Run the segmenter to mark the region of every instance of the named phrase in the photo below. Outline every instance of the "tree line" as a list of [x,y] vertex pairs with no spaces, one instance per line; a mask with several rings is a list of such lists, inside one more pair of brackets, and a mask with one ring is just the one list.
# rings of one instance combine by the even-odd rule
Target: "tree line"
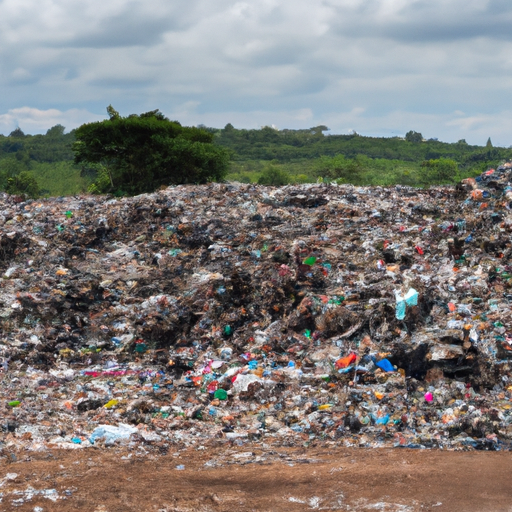
[[158,110],[123,117],[111,106],[107,107],[108,120],[85,124],[67,133],[62,125],[53,126],[43,135],[26,135],[19,127],[7,136],[0,135],[0,190],[29,197],[64,195],[84,193],[108,193],[120,196],[149,192],[163,186],[182,183],[205,183],[210,181],[231,180],[277,185],[323,180],[360,185],[391,185],[399,183],[416,186],[453,183],[465,177],[475,175],[504,160],[512,158],[512,149],[493,147],[490,138],[485,146],[468,145],[464,139],[452,144],[433,139],[425,140],[421,133],[411,130],[402,137],[365,137],[355,133],[344,135],[329,135],[327,127],[322,125],[300,130],[278,130],[272,127],[250,130],[234,128],[230,123],[221,129],[203,126],[187,127],[168,119]]

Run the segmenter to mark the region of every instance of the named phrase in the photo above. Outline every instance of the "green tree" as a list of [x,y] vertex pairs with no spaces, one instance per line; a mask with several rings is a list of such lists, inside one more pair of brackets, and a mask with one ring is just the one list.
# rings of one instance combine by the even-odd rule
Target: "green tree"
[[58,138],[63,137],[65,129],[66,128],[62,125],[58,124],[54,126],[47,130],[46,135],[48,137],[54,139]]
[[7,183],[7,179],[15,176],[21,172],[27,170],[22,162],[16,157],[17,153],[14,155],[0,160],[0,188],[4,190]]
[[40,195],[40,188],[36,179],[31,172],[23,171],[16,175],[7,179],[7,185],[5,189],[8,194],[15,195],[21,195],[26,197],[35,198]]
[[421,164],[422,169],[420,181],[423,185],[438,184],[446,184],[452,182],[457,178],[458,168],[456,161],[449,159],[441,158],[439,159],[433,159],[425,161]]
[[264,169],[258,180],[258,184],[274,186],[282,186],[288,184],[290,181],[290,177],[286,171],[279,169],[276,165],[268,164]]
[[227,172],[229,156],[226,150],[213,144],[213,133],[194,127],[184,127],[178,122],[169,120],[157,110],[138,115],[134,114],[123,118],[110,105],[107,109],[109,120],[84,124],[75,131],[76,141],[73,145],[76,164],[86,164],[97,165],[98,177],[90,191],[98,193],[111,193],[132,195],[153,191],[162,186],[186,183],[204,183],[222,179]]
[[9,137],[18,138],[23,138],[26,136],[24,132],[18,127],[16,129],[12,131],[9,135]]
[[317,165],[316,173],[323,178],[328,178],[334,180],[338,180],[343,183],[360,184],[362,180],[362,174],[364,170],[363,158],[359,155],[353,159],[347,159],[343,154],[339,154],[332,157],[324,156],[321,157]]
[[492,148],[493,146],[490,136],[487,141],[486,146],[488,148]]
[[418,132],[411,130],[412,131],[407,132],[405,136],[406,141],[416,143],[422,142],[423,138],[422,134]]

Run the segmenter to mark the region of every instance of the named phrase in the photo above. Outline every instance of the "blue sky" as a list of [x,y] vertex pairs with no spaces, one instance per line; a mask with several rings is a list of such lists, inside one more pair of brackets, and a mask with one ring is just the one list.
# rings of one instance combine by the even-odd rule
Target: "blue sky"
[[208,0],[0,0],[0,133],[7,134],[19,125],[26,133],[43,133],[54,124],[63,124],[68,130],[86,122],[107,118],[105,107],[111,104],[123,115],[157,109],[186,125],[204,124],[221,128],[229,122],[239,128],[258,128],[266,124],[282,128],[306,128],[325,123],[333,133],[357,132],[364,135],[402,136],[410,129],[450,142],[465,138],[468,143],[484,145],[490,135],[494,145],[512,146],[512,2],[503,0],[261,0],[252,1]]

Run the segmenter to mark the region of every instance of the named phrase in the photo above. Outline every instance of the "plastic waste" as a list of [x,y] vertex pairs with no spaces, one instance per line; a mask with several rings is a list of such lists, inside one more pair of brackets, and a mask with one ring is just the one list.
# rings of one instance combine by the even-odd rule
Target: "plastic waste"
[[214,393],[214,398],[221,400],[227,400],[228,394],[227,396],[227,392],[223,389],[217,389]]
[[386,415],[382,416],[374,416],[373,418],[376,425],[387,425],[389,421],[390,417],[389,415]]
[[404,298],[405,302],[408,306],[416,306],[418,302],[418,298],[419,294],[418,293],[415,289],[411,288],[410,288],[406,294]]
[[394,372],[395,370],[394,366],[391,363],[388,359],[384,359],[375,363],[378,367],[387,372]]
[[339,359],[336,361],[335,366],[338,369],[346,368],[356,361],[357,357],[355,353],[354,353],[349,354],[349,355]]
[[395,315],[398,320],[404,320],[406,315],[406,304],[405,299],[401,296],[399,292],[395,292],[396,300]]
[[235,379],[233,383],[234,389],[238,392],[242,391],[245,392],[248,388],[251,383],[260,381],[260,378],[253,374],[238,374]]
[[119,424],[119,426],[107,425],[99,425],[92,433],[89,438],[90,443],[92,444],[99,439],[103,438],[106,444],[111,444],[119,440],[129,440],[131,435],[139,431],[135,428],[126,424]]

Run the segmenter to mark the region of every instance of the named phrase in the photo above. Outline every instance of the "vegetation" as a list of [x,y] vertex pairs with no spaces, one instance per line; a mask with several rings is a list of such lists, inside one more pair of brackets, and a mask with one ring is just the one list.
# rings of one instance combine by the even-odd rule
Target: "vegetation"
[[75,132],[76,141],[73,145],[76,164],[85,164],[96,166],[97,178],[91,186],[90,191],[94,193],[113,193],[117,195],[132,195],[153,191],[161,186],[186,183],[202,183],[221,180],[226,175],[229,157],[227,151],[220,147],[212,144],[213,134],[203,129],[192,127],[183,127],[178,121],[171,121],[157,110],[138,115],[123,117],[109,105],[108,110],[109,120],[81,125]]
[[232,159],[228,179],[250,182],[258,182],[261,174],[268,164],[288,175],[288,183],[304,182],[304,177],[311,182],[319,180],[335,180],[341,183],[352,183],[358,185],[377,185],[386,186],[398,183],[421,187],[437,184],[450,184],[466,177],[477,175],[490,167],[498,165],[501,161],[512,158],[512,149],[493,147],[489,140],[486,146],[469,145],[463,138],[456,143],[444,143],[434,139],[424,140],[422,134],[411,130],[403,138],[397,137],[387,138],[365,137],[355,133],[347,135],[326,135],[327,127],[319,126],[304,130],[277,130],[268,126],[258,130],[237,130],[229,123],[224,129],[207,129],[215,134],[216,143],[230,150]]
[[19,127],[7,136],[0,135],[0,190],[29,197],[69,195],[89,192],[131,194],[154,190],[163,185],[179,183],[200,183],[224,179],[275,185],[321,181],[385,186],[399,184],[423,187],[435,184],[449,184],[480,173],[512,157],[512,149],[493,146],[490,137],[485,146],[468,145],[464,138],[455,143],[444,143],[433,139],[425,140],[421,133],[410,130],[404,137],[380,138],[362,136],[355,133],[346,135],[327,135],[328,129],[324,125],[302,130],[277,130],[268,126],[258,130],[239,130],[229,124],[222,129],[204,127],[190,128],[166,119],[158,110],[124,118],[109,106],[109,119],[99,123],[88,123],[67,134],[61,124],[50,128],[45,135],[26,135]]
[[288,184],[290,180],[288,173],[274,165],[267,165],[262,172],[258,180],[258,183],[263,185],[280,186]]
[[45,135],[26,135],[19,127],[7,136],[0,135],[0,190],[13,194],[35,197],[42,195],[67,195],[85,192],[91,183],[91,179],[84,178],[81,174],[81,169],[73,164],[73,155],[71,146],[75,139],[74,132],[65,134],[65,128],[59,124],[48,130]]

